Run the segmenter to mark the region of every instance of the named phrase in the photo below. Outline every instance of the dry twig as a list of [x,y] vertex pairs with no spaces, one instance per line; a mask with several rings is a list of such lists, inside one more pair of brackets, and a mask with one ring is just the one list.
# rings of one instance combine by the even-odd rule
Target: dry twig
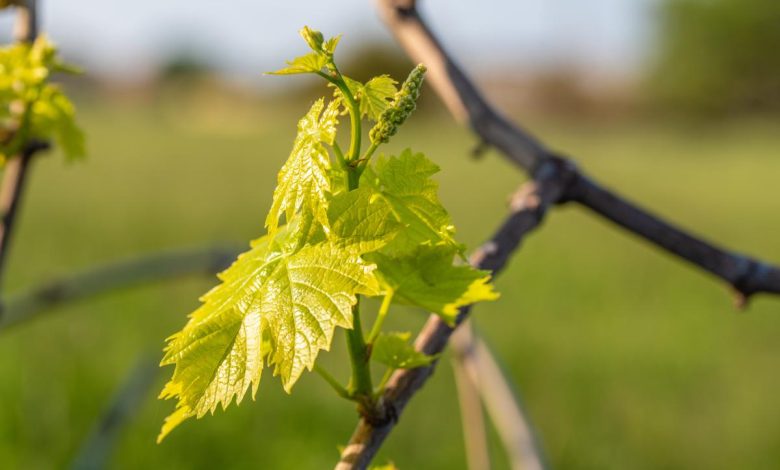
[[[500,150],[507,158],[525,171],[532,174],[542,166],[560,158],[522,128],[511,123],[487,102],[468,78],[447,53],[420,16],[413,0],[378,0],[379,9],[388,26],[409,55],[416,61],[426,64],[432,85],[457,120],[469,124],[482,141]],[[597,183],[567,160],[565,164],[557,168],[567,168],[568,174],[559,174],[558,179],[566,178],[570,180],[556,203],[576,202],[651,243],[721,278],[738,294],[737,303],[743,306],[751,296],[758,293],[780,294],[780,267],[724,249],[691,234],[656,216]]]
[[[499,273],[526,233],[536,227],[550,205],[571,202],[576,202],[651,243],[707,271],[728,283],[737,295],[737,305],[745,305],[750,296],[759,293],[780,294],[780,268],[721,248],[685,232],[601,186],[578,169],[571,161],[557,156],[524,130],[513,124],[491,107],[463,72],[446,52],[419,15],[414,0],[377,0],[381,14],[394,35],[414,61],[424,63],[428,68],[430,81],[455,118],[470,125],[483,142],[499,149],[508,159],[533,176],[535,180],[525,189],[520,210],[516,208],[491,241],[485,244],[472,259],[473,265]],[[396,372],[380,402],[386,419],[381,420],[361,418],[336,468],[341,470],[366,468],[392,429],[406,404],[431,375],[436,363],[426,367]],[[416,349],[428,354],[438,354],[445,348],[453,330],[436,316],[431,316],[416,339]],[[458,324],[468,315],[470,308],[461,310]]]

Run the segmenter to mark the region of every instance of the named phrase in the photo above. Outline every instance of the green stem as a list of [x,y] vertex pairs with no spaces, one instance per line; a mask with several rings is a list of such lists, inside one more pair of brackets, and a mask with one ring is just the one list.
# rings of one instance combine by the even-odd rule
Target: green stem
[[340,396],[346,399],[353,399],[347,389],[340,384],[332,375],[319,365],[315,364],[314,367],[314,371],[320,375],[336,392]]
[[348,349],[352,366],[352,379],[350,385],[350,392],[355,397],[371,397],[372,391],[372,384],[369,360],[369,352],[363,334],[360,318],[360,299],[358,298],[357,302],[353,308],[353,328],[350,330],[346,330],[346,336]]
[[334,64],[333,68],[335,76],[322,72],[316,73],[334,85],[340,90],[346,101],[346,106],[350,115],[351,133],[350,145],[347,156],[347,162],[351,163],[359,160],[361,148],[362,128],[361,117],[358,104],[339,71]]
[[381,305],[375,322],[369,335],[368,340],[368,344],[373,344],[376,340],[381,331],[382,326],[390,307],[394,293],[391,289],[385,296]]
[[360,175],[359,170],[357,167],[350,164],[347,168],[348,186],[349,191],[356,189],[358,188]]
[[350,191],[358,187],[360,173],[358,169],[361,147],[362,129],[361,116],[358,104],[342,76],[333,62],[330,63],[333,75],[322,72],[316,73],[337,87],[341,92],[345,99],[347,109],[350,115],[351,130],[350,141],[350,146],[346,158],[348,177],[348,185]]
[[348,161],[351,163],[355,162],[359,159],[361,148],[361,141],[362,135],[360,111],[357,103],[343,79],[339,76],[339,80],[337,85],[346,99],[350,116],[351,130],[351,135],[350,146],[348,152]]
[[347,165],[344,155],[340,147],[337,142],[334,141],[333,146],[334,152],[336,155],[338,161],[342,168],[346,169]]
[[360,159],[358,163],[357,170],[358,177],[362,174],[369,162],[372,156],[380,144],[372,142],[364,155]]
[[388,367],[382,377],[376,389],[375,393],[375,397],[379,396],[383,393],[386,386],[393,373],[396,369]]
[[[352,367],[352,378],[349,388],[349,395],[363,405],[370,405],[373,401],[373,390],[369,359],[371,355],[364,339],[360,317],[360,299],[358,295],[353,310],[353,328],[346,331],[346,339]],[[360,175],[358,171],[362,135],[360,110],[356,101],[335,63],[331,60],[329,67],[331,74],[320,72],[318,74],[337,87],[341,92],[346,102],[346,106],[350,115],[351,129],[350,146],[345,159],[348,176],[348,190],[358,189]]]

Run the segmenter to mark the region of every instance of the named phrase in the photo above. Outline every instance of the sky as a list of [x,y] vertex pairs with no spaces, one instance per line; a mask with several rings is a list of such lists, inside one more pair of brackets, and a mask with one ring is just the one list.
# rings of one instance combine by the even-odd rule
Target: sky
[[[305,46],[297,37],[297,30],[305,24],[320,29],[327,35],[344,33],[343,54],[367,41],[392,40],[377,14],[372,0],[42,0],[42,27],[60,46],[65,56],[94,72],[121,77],[142,76],[150,72],[156,62],[177,51],[188,50],[201,54],[234,77],[249,79],[259,72],[275,69],[287,59],[303,52]],[[652,8],[659,0],[419,0],[421,11],[445,44],[466,67],[476,68],[500,65],[508,68],[535,67],[563,62],[573,63],[600,70],[622,72],[634,70],[647,54],[652,30]],[[10,30],[10,15],[5,14],[0,17],[0,34],[6,39]]]

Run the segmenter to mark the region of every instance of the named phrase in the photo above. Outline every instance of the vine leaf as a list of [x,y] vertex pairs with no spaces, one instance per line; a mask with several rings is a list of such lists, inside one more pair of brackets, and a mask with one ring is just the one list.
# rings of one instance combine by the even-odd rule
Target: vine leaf
[[372,359],[393,369],[408,369],[420,367],[428,365],[439,356],[430,356],[416,350],[409,342],[411,335],[409,332],[390,332],[388,333],[381,333],[374,342],[372,348]]
[[439,167],[426,158],[422,153],[413,153],[407,148],[397,157],[380,157],[373,166],[367,167],[361,178],[361,182],[373,187],[377,194],[387,202],[396,218],[405,227],[386,249],[395,253],[406,252],[421,244],[441,244],[451,246],[462,252],[462,247],[453,239],[454,229],[447,213],[437,196],[438,184],[430,177],[439,171]]
[[277,186],[274,192],[272,205],[265,222],[270,234],[274,233],[283,214],[289,223],[295,215],[305,209],[309,211],[318,222],[327,227],[327,198],[331,188],[329,175],[330,167],[330,159],[328,151],[323,143],[332,144],[335,138],[339,104],[338,100],[332,100],[326,108],[322,98],[314,103],[308,112],[298,123],[298,134],[295,140],[291,154],[279,173],[277,179]]
[[375,121],[377,121],[382,113],[390,104],[389,100],[391,100],[397,91],[396,84],[397,82],[388,75],[381,75],[371,79],[364,85],[360,91],[360,106],[361,112]]
[[360,253],[365,253],[377,250],[388,243],[399,231],[403,226],[394,219],[389,205],[382,199],[377,197],[371,188],[364,187],[352,191],[339,194],[333,197],[329,203],[328,216],[334,240]]
[[341,38],[341,34],[330,38],[324,41],[323,45],[322,50],[326,55],[333,56],[336,48]]
[[324,68],[328,61],[327,57],[321,53],[311,52],[304,55],[297,57],[292,60],[286,61],[287,67],[267,73],[271,75],[289,75],[296,74],[315,73],[319,72]]
[[255,241],[249,251],[239,256],[236,262],[219,276],[223,282],[202,297],[203,305],[193,313],[184,329],[169,338],[162,365],[175,365],[173,376],[161,393],[161,398],[178,398],[177,408],[163,426],[158,441],[184,420],[193,416],[200,418],[208,412],[213,413],[220,404],[225,409],[234,398],[239,403],[251,385],[253,398],[257,390],[264,363],[274,366],[274,375],[280,375],[283,386],[288,393],[305,369],[311,370],[320,350],[329,349],[336,326],[352,329],[352,310],[357,294],[377,295],[379,286],[373,272],[375,267],[363,261],[358,254],[327,241],[305,246],[297,251],[289,251],[297,231],[280,230],[277,235],[280,241],[267,236]]
[[305,40],[313,52],[297,57],[290,61],[286,61],[287,67],[273,72],[268,72],[268,74],[275,75],[286,75],[310,73],[318,73],[331,63],[334,54],[341,37],[340,35],[324,40],[322,33],[305,26],[299,32],[300,36]]
[[[353,95],[359,102],[359,108],[362,117],[368,116],[372,120],[377,121],[382,113],[389,107],[393,98],[397,91],[396,84],[398,83],[388,75],[383,75],[372,78],[364,84],[360,82],[347,77],[343,77],[349,89]],[[336,88],[334,94],[338,97],[342,97],[340,89]]]
[[33,104],[30,121],[35,133],[41,136],[54,136],[62,151],[67,158],[77,158],[86,154],[85,139],[83,132],[75,123],[75,108],[68,98],[56,87],[50,86],[41,91],[39,99]]
[[452,262],[457,250],[448,246],[421,245],[405,255],[398,257],[389,256],[379,252],[370,254],[369,261],[377,263],[377,274],[384,283],[394,291],[393,301],[421,307],[438,314],[448,323],[453,324],[457,316],[460,307],[482,301],[489,301],[497,299],[499,295],[490,283],[490,272],[475,269],[468,265],[455,266]]

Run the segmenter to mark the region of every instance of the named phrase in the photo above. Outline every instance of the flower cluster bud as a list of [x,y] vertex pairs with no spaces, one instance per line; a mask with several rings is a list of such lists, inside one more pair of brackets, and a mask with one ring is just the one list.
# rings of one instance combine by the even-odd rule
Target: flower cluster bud
[[389,107],[381,114],[379,119],[369,134],[372,142],[377,144],[382,143],[387,143],[403,123],[416,108],[416,104],[420,93],[426,69],[425,65],[419,64],[412,70],[400,89],[395,95],[393,100]]

